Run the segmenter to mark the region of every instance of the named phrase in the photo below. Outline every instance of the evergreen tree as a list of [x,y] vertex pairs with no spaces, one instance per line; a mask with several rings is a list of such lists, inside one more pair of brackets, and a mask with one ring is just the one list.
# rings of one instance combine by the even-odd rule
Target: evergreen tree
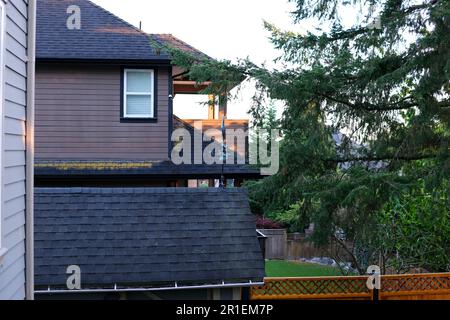
[[[276,175],[249,185],[252,205],[272,217],[288,215],[292,221],[292,213],[297,211],[300,222],[293,225],[304,226],[308,221],[315,223],[314,241],[319,244],[326,244],[332,241],[341,245],[352,258],[353,265],[363,274],[367,265],[377,263],[386,249],[378,242],[381,224],[386,224],[386,217],[396,218],[385,211],[398,199],[406,199],[408,194],[418,197],[435,197],[432,207],[448,204],[450,167],[449,154],[450,128],[450,1],[442,0],[326,0],[290,0],[297,5],[293,17],[296,24],[308,19],[314,19],[326,29],[302,34],[281,30],[266,22],[265,26],[271,33],[270,41],[283,53],[279,60],[288,66],[278,70],[269,70],[245,60],[235,63],[190,57],[171,48],[175,64],[186,66],[192,79],[199,81],[213,80],[208,92],[225,92],[231,85],[248,78],[256,81],[258,90],[251,113],[257,122],[261,123],[262,97],[283,101],[285,109],[281,123],[284,136],[281,153],[281,171]],[[363,18],[359,23],[349,27],[343,24],[339,15],[348,8],[357,8]],[[447,258],[447,263],[440,261],[439,266],[421,263],[429,268],[441,271],[444,265],[450,266],[449,247],[442,249]],[[445,213],[440,223],[447,227],[450,222],[448,208],[443,208]],[[345,133],[346,138],[339,144],[332,136],[337,132]]]

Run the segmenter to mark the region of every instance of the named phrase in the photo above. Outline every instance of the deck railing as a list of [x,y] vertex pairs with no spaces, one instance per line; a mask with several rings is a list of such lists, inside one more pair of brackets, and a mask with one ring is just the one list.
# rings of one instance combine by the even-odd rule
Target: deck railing
[[[228,152],[235,153],[234,159],[244,159],[244,162],[248,162],[248,137],[249,121],[245,119],[237,119],[231,120],[225,120],[225,129],[234,130],[243,130],[241,131],[236,131],[236,134],[244,133],[245,135],[240,136],[239,139],[235,137],[224,137],[229,139],[226,141]],[[221,141],[222,127],[223,121],[218,119],[214,120],[181,119],[174,116],[174,120],[173,125],[174,129],[183,128],[191,132],[192,136],[191,144],[193,148],[195,141],[193,133],[200,129],[196,126],[201,126],[201,134],[208,138],[219,138],[213,135],[219,133],[221,138],[217,141]],[[211,141],[202,141],[202,145],[203,149],[211,143]],[[229,130],[226,134],[232,134]],[[234,142],[230,139],[234,138]]]

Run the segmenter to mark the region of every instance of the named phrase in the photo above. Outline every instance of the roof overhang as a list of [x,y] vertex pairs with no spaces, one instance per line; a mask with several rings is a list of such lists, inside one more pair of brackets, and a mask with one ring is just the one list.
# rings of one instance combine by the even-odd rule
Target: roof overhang
[[53,181],[69,179],[72,181],[94,180],[98,179],[102,180],[125,180],[123,181],[154,180],[203,179],[220,179],[222,174],[229,179],[237,178],[250,179],[258,179],[262,177],[259,168],[249,165],[213,165],[175,165],[168,161],[160,162],[149,162],[145,161],[137,162],[117,161],[78,161],[42,161],[37,160],[35,164],[35,180],[51,180]]
[[147,65],[158,66],[171,67],[171,62],[169,58],[153,59],[141,60],[131,59],[133,60],[127,59],[124,60],[120,59],[69,59],[63,58],[65,59],[55,58],[36,58],[36,63],[38,64],[42,63],[57,64],[89,64],[112,65]]
[[174,93],[177,94],[196,94],[200,93],[206,89],[211,83],[211,82],[198,83],[194,81],[184,80],[175,80],[173,81],[174,87]]

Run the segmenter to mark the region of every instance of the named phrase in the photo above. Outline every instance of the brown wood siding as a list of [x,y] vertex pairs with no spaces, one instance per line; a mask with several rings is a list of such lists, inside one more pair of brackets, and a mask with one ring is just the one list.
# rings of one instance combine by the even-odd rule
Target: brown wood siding
[[168,160],[168,132],[169,128],[168,117],[168,68],[157,68],[157,123],[120,123],[121,111],[121,68],[117,66],[94,67],[90,66],[58,66],[42,65],[37,67],[36,76],[36,120],[35,133],[36,159],[43,160],[62,159],[85,160],[95,159],[128,160]]

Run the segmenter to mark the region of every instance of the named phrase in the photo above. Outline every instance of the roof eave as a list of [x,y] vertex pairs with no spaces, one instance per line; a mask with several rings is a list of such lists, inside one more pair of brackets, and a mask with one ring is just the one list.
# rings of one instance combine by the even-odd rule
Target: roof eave
[[63,289],[57,289],[53,290],[49,286],[47,290],[35,290],[35,294],[57,294],[80,293],[101,293],[124,292],[143,292],[166,291],[181,290],[204,289],[227,288],[237,288],[258,286],[265,285],[263,281],[253,282],[252,281],[240,283],[233,283],[211,284],[187,286],[178,286],[175,282],[175,285],[171,287],[148,287],[150,288],[142,287],[119,288],[115,285],[113,288],[95,289],[96,288],[88,289],[73,290]]
[[90,64],[113,65],[141,65],[146,64],[166,66],[171,66],[171,59],[168,57],[163,57],[156,59],[99,59],[77,58],[42,58],[36,57],[36,63],[81,63]]

